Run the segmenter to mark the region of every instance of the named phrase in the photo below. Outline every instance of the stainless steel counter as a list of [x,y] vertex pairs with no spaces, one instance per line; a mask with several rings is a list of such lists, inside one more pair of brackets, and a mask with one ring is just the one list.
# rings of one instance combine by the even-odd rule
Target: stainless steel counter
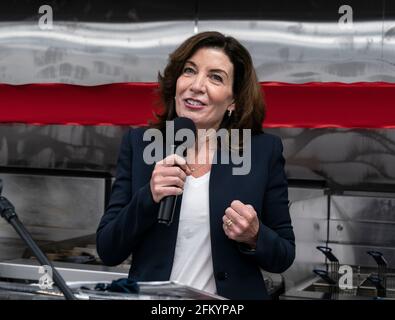
[[[139,282],[140,295],[132,294],[102,292],[95,290],[95,286],[99,283],[108,284],[115,280],[122,278],[127,278],[128,274],[124,267],[108,267],[100,265],[84,265],[73,263],[54,262],[54,265],[70,287],[71,287],[79,299],[119,299],[123,300],[148,299],[223,299],[220,296],[208,294],[202,291],[173,282]],[[28,259],[19,259],[5,262],[0,262],[0,299],[28,299],[32,300],[39,299],[64,299],[57,289],[44,291],[37,286],[40,277],[43,275],[39,273],[39,266],[36,261]],[[269,293],[273,299],[277,299],[284,291],[284,282],[282,276],[278,274],[264,273],[265,283]]]

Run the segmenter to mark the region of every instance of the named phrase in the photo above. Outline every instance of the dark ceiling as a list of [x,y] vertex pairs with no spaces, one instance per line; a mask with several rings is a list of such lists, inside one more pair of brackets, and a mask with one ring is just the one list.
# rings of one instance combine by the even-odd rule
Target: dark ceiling
[[387,19],[395,17],[395,1],[389,0],[271,0],[253,0],[233,1],[227,0],[211,1],[203,0],[185,1],[175,0],[171,1],[157,0],[121,1],[112,0],[45,0],[1,0],[0,5],[0,21],[24,21],[35,20],[39,16],[38,9],[41,5],[47,4],[53,8],[54,19],[65,21],[103,22],[141,22],[148,21],[208,19],[231,19],[258,20],[319,21],[331,21],[339,19],[339,7],[344,4],[350,5],[353,9],[355,21],[362,20],[380,20],[384,17]]

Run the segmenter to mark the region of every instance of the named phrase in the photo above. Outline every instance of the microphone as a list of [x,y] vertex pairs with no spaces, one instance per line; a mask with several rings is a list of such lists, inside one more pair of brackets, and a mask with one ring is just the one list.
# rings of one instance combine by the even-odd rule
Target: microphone
[[45,255],[41,250],[33,239],[28,231],[19,219],[12,204],[9,200],[2,196],[1,196],[3,184],[2,183],[2,179],[0,179],[0,216],[4,218],[7,222],[11,224],[18,234],[26,244],[36,257],[43,266],[47,265],[51,268],[54,282],[63,294],[67,300],[77,300],[73,293],[64,280]]
[[[172,153],[179,153],[180,149],[185,147],[184,151],[195,143],[196,138],[196,127],[194,123],[191,119],[183,117],[178,117],[173,120],[174,130],[174,135],[170,138],[166,133],[166,138],[167,144],[170,144],[172,148]],[[161,199],[160,204],[158,215],[158,222],[169,226],[172,222],[174,214],[176,202],[178,196],[173,195],[171,196],[167,196]],[[184,132],[186,134],[182,136],[187,139],[181,140],[177,139],[177,134],[181,136]],[[188,139],[188,134],[193,134],[193,139]],[[184,152],[178,155],[184,156]],[[166,127],[169,125],[167,123]]]

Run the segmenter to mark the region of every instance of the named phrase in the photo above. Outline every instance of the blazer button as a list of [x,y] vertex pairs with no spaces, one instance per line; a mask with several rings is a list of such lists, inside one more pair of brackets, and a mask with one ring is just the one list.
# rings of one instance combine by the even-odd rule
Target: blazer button
[[228,273],[226,272],[217,272],[217,279],[220,280],[224,280],[228,279]]

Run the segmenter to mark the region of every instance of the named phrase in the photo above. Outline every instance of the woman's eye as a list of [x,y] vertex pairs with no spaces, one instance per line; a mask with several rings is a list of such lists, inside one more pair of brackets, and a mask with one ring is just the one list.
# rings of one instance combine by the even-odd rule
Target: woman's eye
[[183,72],[189,74],[190,74],[194,73],[194,69],[193,69],[189,67],[185,67]]
[[213,80],[220,82],[224,82],[223,81],[222,77],[216,74],[214,74],[211,76]]

